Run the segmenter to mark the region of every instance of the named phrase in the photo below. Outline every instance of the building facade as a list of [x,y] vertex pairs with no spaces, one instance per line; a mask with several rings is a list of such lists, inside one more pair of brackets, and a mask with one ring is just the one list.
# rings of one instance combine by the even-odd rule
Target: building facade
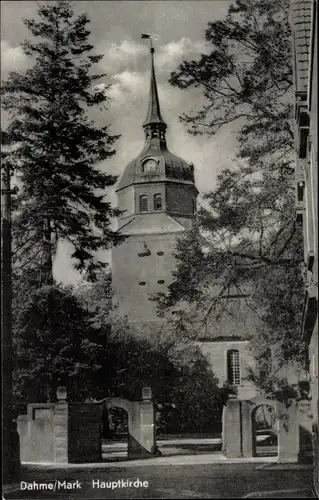
[[[112,250],[112,267],[113,295],[119,316],[126,318],[129,323],[147,335],[155,335],[163,326],[163,320],[157,316],[155,303],[150,299],[154,294],[167,291],[167,287],[172,281],[172,273],[176,265],[174,254],[175,246],[178,238],[191,228],[196,214],[196,200],[198,193],[195,184],[193,165],[170,152],[167,146],[166,135],[167,126],[161,114],[154,64],[154,49],[151,48],[151,72],[150,91],[147,115],[143,125],[145,140],[141,153],[127,165],[116,186],[118,206],[123,212],[118,221],[118,231],[126,238],[122,244]],[[234,308],[234,316],[219,324],[211,325],[208,331],[200,337],[197,343],[206,356],[218,378],[220,387],[227,381],[238,386],[252,386],[245,380],[247,373],[247,367],[252,361],[248,348],[248,337],[251,330],[251,324],[247,323],[247,311],[243,311],[237,304]]]
[[309,373],[312,403],[313,434],[315,457],[315,479],[314,484],[318,487],[318,357],[318,135],[317,116],[318,94],[317,80],[318,28],[318,0],[292,0],[292,10],[293,63],[294,75],[295,103],[296,198],[296,219],[298,223],[302,224],[304,237],[304,271],[305,289],[303,311],[303,322],[301,334],[308,345],[309,363]]

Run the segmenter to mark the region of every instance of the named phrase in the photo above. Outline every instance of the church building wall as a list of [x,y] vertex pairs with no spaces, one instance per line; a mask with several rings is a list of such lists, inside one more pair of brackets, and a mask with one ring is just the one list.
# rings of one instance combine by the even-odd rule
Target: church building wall
[[195,210],[195,202],[194,189],[190,186],[176,185],[173,183],[167,185],[166,190],[166,203],[167,211],[170,212],[184,214],[193,214]]
[[146,195],[148,199],[148,212],[154,212],[154,195],[159,194],[162,196],[162,207],[161,211],[165,210],[166,199],[165,194],[165,184],[158,182],[160,183],[145,183],[137,184],[134,188],[134,194],[135,212],[138,213],[139,211],[139,204],[140,196]]
[[118,192],[117,195],[118,206],[123,212],[123,213],[122,217],[126,217],[133,214],[134,212],[134,194],[133,187],[130,186]]
[[254,360],[249,351],[249,340],[237,341],[230,339],[229,340],[201,341],[196,342],[196,345],[198,345],[203,353],[207,358],[207,360],[212,368],[214,374],[218,379],[218,384],[221,388],[224,383],[228,381],[228,362],[227,353],[234,350],[239,351],[240,373],[240,386],[253,386],[253,384],[246,380],[248,373],[248,367],[254,365]]
[[166,287],[170,284],[172,278],[169,270],[175,268],[175,260],[173,256],[173,251],[177,235],[173,233],[168,234],[142,234],[132,235],[120,245],[113,250],[112,261],[112,275],[114,298],[114,302],[120,304],[120,315],[123,316],[127,315],[131,321],[142,319],[145,321],[156,319],[155,304],[149,300],[149,296],[156,293],[166,291]]

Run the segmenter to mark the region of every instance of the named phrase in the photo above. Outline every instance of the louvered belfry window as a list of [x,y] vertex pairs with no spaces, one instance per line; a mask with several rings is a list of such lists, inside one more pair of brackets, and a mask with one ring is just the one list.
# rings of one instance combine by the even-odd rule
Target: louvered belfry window
[[139,206],[140,212],[147,212],[148,210],[148,199],[146,195],[141,195],[139,199]]
[[241,381],[240,372],[240,358],[239,351],[237,350],[229,350],[227,353],[227,360],[228,378],[228,382],[233,385],[240,385]]
[[161,194],[155,194],[154,197],[154,209],[155,211],[163,209],[162,208],[162,198]]

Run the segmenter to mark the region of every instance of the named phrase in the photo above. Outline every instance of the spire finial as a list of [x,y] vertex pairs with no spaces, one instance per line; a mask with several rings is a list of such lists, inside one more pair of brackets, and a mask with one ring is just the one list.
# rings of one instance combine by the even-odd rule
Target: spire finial
[[150,52],[152,55],[155,51],[155,50],[152,43],[152,36],[156,38],[157,38],[156,35],[154,35],[143,33],[142,35],[141,33],[141,38],[144,39],[148,39],[150,42]]
[[155,50],[152,43],[152,35],[143,33],[141,36],[142,39],[146,39],[150,40],[151,68],[151,72],[150,91],[148,109],[147,115],[143,125],[146,133],[146,138],[153,138],[157,137],[161,139],[161,140],[165,140],[165,136],[166,124],[163,119],[161,115],[158,94],[154,62],[154,54]]

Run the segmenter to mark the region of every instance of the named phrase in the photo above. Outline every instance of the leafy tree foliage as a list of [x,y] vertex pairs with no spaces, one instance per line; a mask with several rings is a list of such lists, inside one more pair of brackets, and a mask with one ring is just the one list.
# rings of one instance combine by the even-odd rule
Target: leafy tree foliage
[[[230,6],[226,20],[209,22],[205,34],[207,45],[213,47],[210,53],[201,55],[200,60],[184,61],[171,76],[170,83],[183,89],[198,87],[206,100],[201,109],[193,114],[185,114],[180,118],[190,126],[190,133],[213,135],[226,124],[233,123],[240,120],[242,124],[239,132],[240,154],[243,158],[250,160],[250,164],[256,169],[256,162],[272,154],[281,157],[292,148],[293,140],[293,132],[291,120],[292,108],[291,98],[292,88],[292,62],[289,17],[290,0],[265,1],[261,0],[237,0]],[[280,167],[285,165],[285,159]]]
[[[123,321],[115,320],[110,299],[111,295],[110,274],[100,273],[97,283],[84,285],[76,290],[55,285],[41,285],[40,269],[32,268],[24,271],[23,275],[15,276],[13,313],[14,323],[14,348],[16,364],[14,372],[14,393],[17,413],[23,413],[25,402],[55,401],[57,386],[66,384],[70,401],[98,400],[112,396],[118,396],[133,400],[140,400],[143,387],[150,386],[158,409],[158,433],[220,432],[221,413],[227,391],[218,388],[216,378],[199,348],[190,343],[166,336],[159,341],[160,331],[156,335],[156,342],[149,334],[139,335]],[[118,424],[124,415],[117,415]]]
[[[105,352],[105,357],[98,375],[97,382],[92,395],[97,399],[109,396],[119,396],[131,400],[140,400],[143,387],[151,387],[158,412],[158,433],[212,432],[213,428],[220,431],[221,413],[225,398],[225,391],[217,388],[217,380],[202,353],[190,346],[181,349],[176,346],[168,348],[165,344],[156,344],[145,338],[137,337],[130,332],[126,331],[124,336],[120,336],[118,331],[116,338],[109,338]],[[179,358],[177,363],[177,351]]]
[[[174,309],[176,328],[186,334],[191,330],[198,333],[198,325],[209,321],[212,329],[214,321],[227,312],[235,297],[249,306],[251,313],[259,321],[260,327],[252,333],[252,349],[258,361],[254,380],[268,392],[275,391],[278,379],[285,379],[279,369],[293,361],[304,361],[304,347],[300,339],[302,282],[299,274],[302,261],[302,237],[294,218],[294,191],[291,181],[293,162],[292,93],[292,62],[289,20],[289,2],[285,0],[268,1],[262,0],[237,0],[230,7],[225,20],[209,23],[205,35],[209,51],[196,60],[183,62],[171,76],[170,83],[182,89],[198,88],[204,100],[204,105],[195,113],[182,115],[181,120],[187,124],[190,133],[213,135],[220,131],[229,132],[229,123],[237,127],[238,153],[233,165],[219,174],[215,188],[206,194],[194,228],[179,243],[176,250],[177,268],[168,295],[159,297],[159,313]],[[267,371],[267,366],[276,367]]]
[[174,332],[162,326],[150,328],[139,326],[138,330],[117,316],[116,309],[112,309],[111,278],[110,274],[101,272],[96,283],[83,285],[76,293],[84,307],[94,314],[94,325],[104,331],[104,356],[93,387],[92,398],[98,400],[110,396],[119,396],[133,400],[140,400],[143,387],[148,386],[152,388],[153,396],[158,408],[158,432],[171,433],[196,432],[211,432],[219,426],[221,419],[221,413],[226,391],[218,389],[216,378],[199,348],[189,342],[185,342],[180,337],[174,336]]
[[97,127],[89,118],[90,108],[98,107],[105,112],[109,104],[109,97],[95,83],[106,75],[93,72],[93,68],[103,56],[92,53],[94,47],[88,42],[90,33],[87,27],[89,21],[86,15],[75,16],[69,1],[59,0],[41,5],[38,10],[39,20],[23,20],[32,35],[32,40],[25,41],[22,45],[23,50],[35,63],[24,72],[11,72],[7,81],[2,84],[2,106],[9,113],[11,120],[6,134],[14,147],[11,151],[11,162],[20,184],[20,191],[16,201],[13,230],[16,262],[26,267],[36,261],[45,263],[45,281],[52,282],[52,264],[59,239],[71,243],[73,250],[72,257],[78,270],[86,270],[88,276],[93,278],[96,270],[104,265],[94,255],[99,248],[106,248],[118,241],[118,236],[111,230],[110,219],[118,213],[105,198],[106,188],[114,184],[116,178],[99,170],[99,163],[115,155],[114,144],[118,136],[109,134],[109,126]]
[[38,269],[30,269],[25,272],[22,278],[14,280],[13,325],[13,344],[15,356],[14,385],[15,403],[20,404],[27,402],[51,401],[56,399],[56,390],[59,385],[67,385],[70,400],[80,401],[91,391],[91,385],[95,380],[95,375],[100,368],[104,350],[100,337],[100,332],[94,327],[92,315],[81,307],[81,305],[70,289],[55,285],[46,285],[39,287]]
[[81,302],[83,308],[87,309],[94,317],[94,322],[97,327],[110,330],[113,322],[114,311],[114,307],[112,299],[112,289],[111,285],[112,279],[110,270],[106,269],[96,273],[96,281],[93,283],[83,281],[74,291],[75,294]]

